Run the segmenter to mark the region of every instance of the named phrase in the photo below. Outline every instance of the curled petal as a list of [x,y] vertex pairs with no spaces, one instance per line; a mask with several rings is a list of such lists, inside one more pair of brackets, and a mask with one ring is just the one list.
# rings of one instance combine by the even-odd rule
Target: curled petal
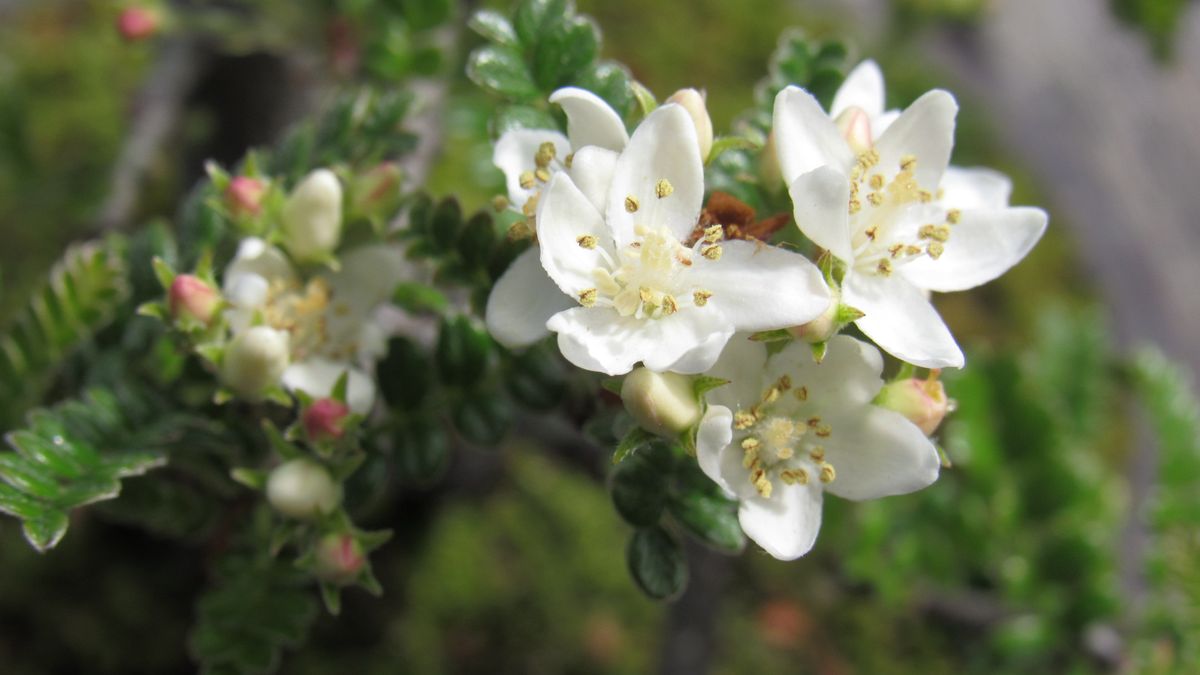
[[711,322],[702,312],[685,311],[660,319],[642,319],[620,316],[614,309],[602,307],[576,307],[557,314],[547,323],[547,327],[558,334],[558,344],[565,358],[579,367],[612,375],[628,373],[639,360],[652,370],[697,373],[710,367],[732,333]]
[[489,296],[486,311],[486,325],[491,335],[501,344],[509,348],[517,348],[527,346],[550,334],[545,324],[553,315],[575,305],[574,300],[563,293],[548,276],[540,263],[538,247],[531,247],[520,255],[497,281]]
[[810,550],[815,542],[821,524],[822,492],[820,483],[813,481],[809,484],[781,485],[778,481],[770,499],[755,498],[743,499],[739,511],[739,521],[745,534],[772,556],[781,560],[791,560],[801,557]]
[[599,213],[604,213],[618,155],[618,153],[595,146],[588,146],[574,152],[569,173],[572,180],[589,199]]
[[859,329],[883,349],[900,359],[919,366],[930,368],[961,367],[964,362],[964,357],[953,337],[937,312],[922,291],[897,275],[885,277],[855,273],[851,271],[846,276],[842,290],[844,303],[862,311],[866,314],[855,322]]
[[621,151],[628,142],[629,136],[619,115],[602,99],[590,91],[573,87],[566,87],[555,91],[549,98],[550,102],[561,105],[567,117],[568,135],[572,148],[579,150],[586,146],[596,146],[617,152]]
[[788,86],[777,95],[774,107],[774,139],[784,181],[789,186],[800,176],[823,166],[829,166],[845,175],[854,161],[854,154],[834,123],[811,94],[795,86]]
[[948,165],[953,144],[954,129],[958,107],[953,95],[941,90],[933,90],[921,96],[894,121],[876,143],[876,149],[879,153],[879,166],[887,173],[898,171],[901,161],[910,156],[916,158],[915,178],[921,187],[931,191],[936,190]]

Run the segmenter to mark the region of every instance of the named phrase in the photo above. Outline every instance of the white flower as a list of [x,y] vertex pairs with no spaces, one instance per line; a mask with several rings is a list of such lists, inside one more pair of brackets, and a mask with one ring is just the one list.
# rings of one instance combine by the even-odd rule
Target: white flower
[[[568,136],[554,130],[515,129],[504,133],[495,145],[493,163],[504,172],[511,206],[525,215],[531,233],[536,228],[534,217],[539,197],[556,173],[566,172],[598,209],[603,209],[618,153],[626,146],[629,137],[620,116],[597,95],[582,89],[570,87],[554,91],[549,100],[560,105],[567,116]],[[485,311],[488,330],[497,341],[511,348],[530,345],[549,334],[544,324],[551,316],[573,305],[572,300],[558,292],[543,269],[536,246],[521,254],[497,281]],[[528,295],[527,301],[519,304],[503,302],[517,293]]]
[[284,245],[293,257],[302,262],[321,260],[335,250],[341,239],[343,191],[339,179],[329,169],[318,169],[308,174],[290,193],[283,207],[281,218]]
[[[615,375],[628,372],[640,360],[649,370],[699,373],[710,367],[733,332],[775,329],[806,322],[826,310],[831,297],[817,269],[802,256],[757,242],[723,240],[719,225],[695,234],[703,195],[703,171],[693,123],[684,108],[669,103],[645,118],[616,162],[604,216],[566,174],[555,175],[541,197],[537,213],[541,264],[560,290],[580,305],[553,315],[545,326],[558,334],[559,348],[567,359],[579,367]],[[545,302],[533,297],[537,286],[500,297],[498,310],[521,314],[521,305]]]
[[368,414],[375,398],[375,383],[364,367],[383,353],[373,312],[390,298],[404,265],[402,254],[393,247],[378,245],[354,249],[340,256],[340,271],[319,275],[302,284],[285,253],[255,237],[241,241],[238,252],[224,272],[224,293],[230,305],[225,314],[236,335],[259,323],[288,333],[291,363],[276,382],[291,390],[301,390],[316,398],[329,396],[342,373],[349,372],[347,403],[354,413]]
[[855,324],[885,350],[910,363],[927,367],[961,367],[964,358],[954,339],[929,300],[928,293],[965,290],[994,279],[1021,260],[1043,234],[1048,219],[1041,209],[1008,206],[1009,182],[1004,176],[988,170],[948,168],[957,107],[952,95],[938,89],[925,94],[901,114],[883,110],[883,81],[876,65],[869,61],[856,68],[835,98],[831,119],[809,93],[790,86],[777,95],[774,113],[774,133],[781,169],[793,201],[795,219],[805,235],[848,265],[842,288],[843,302],[866,313]]
[[823,492],[857,501],[917,491],[936,481],[940,466],[937,450],[922,431],[898,413],[870,404],[881,387],[882,358],[876,348],[845,335],[830,339],[824,360],[816,364],[806,343],[792,342],[769,359],[765,345],[744,339],[732,340],[709,375],[731,380],[707,394],[708,407],[697,434],[697,456],[701,469],[729,494],[739,500],[739,521],[746,534],[770,554],[779,559],[794,559],[810,551],[819,530]]

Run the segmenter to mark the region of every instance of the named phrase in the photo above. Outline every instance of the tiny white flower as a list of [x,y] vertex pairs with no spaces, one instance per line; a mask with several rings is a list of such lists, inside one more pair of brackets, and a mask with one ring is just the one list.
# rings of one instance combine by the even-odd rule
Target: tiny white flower
[[[554,176],[540,199],[537,215],[541,265],[562,292],[579,305],[553,315],[545,326],[556,333],[563,356],[579,367],[615,375],[628,372],[639,361],[651,370],[698,374],[710,367],[733,332],[775,329],[803,323],[823,313],[831,298],[818,270],[800,255],[757,242],[724,240],[720,226],[696,234],[703,193],[703,170],[693,122],[683,107],[669,103],[647,116],[617,160],[604,215],[565,173]],[[532,288],[505,301],[512,304],[537,303]]]
[[[561,106],[566,114],[568,131],[566,136],[555,130],[513,129],[500,136],[494,151],[493,162],[505,175],[510,206],[527,217],[526,224],[531,233],[537,228],[534,217],[540,195],[556,173],[566,172],[598,209],[603,209],[618,153],[626,146],[629,136],[619,115],[598,96],[583,89],[568,87],[555,91],[548,100]],[[548,318],[572,305],[571,299],[560,294],[541,266],[538,250],[535,246],[520,255],[496,282],[485,313],[489,333],[502,344],[511,348],[527,346],[549,335],[544,323]]]
[[820,528],[823,493],[853,500],[872,499],[920,490],[936,480],[941,465],[937,450],[920,429],[898,413],[871,404],[882,385],[880,352],[870,345],[842,334],[830,340],[824,360],[816,363],[807,344],[793,342],[769,358],[765,345],[738,337],[731,341],[710,374],[731,381],[707,393],[708,408],[697,433],[697,459],[702,470],[731,496],[739,500],[739,522],[746,535],[777,559],[791,560],[810,551]]
[[990,170],[949,168],[957,106],[951,94],[938,90],[927,92],[902,113],[883,110],[883,78],[874,62],[866,62],[854,70],[836,96],[830,117],[809,93],[792,86],[777,95],[774,112],[774,135],[780,167],[792,198],[796,222],[805,235],[848,265],[842,289],[843,302],[866,313],[855,324],[881,347],[901,359],[925,367],[962,367],[962,352],[929,300],[929,291],[947,292],[965,290],[994,279],[1021,260],[1043,234],[1048,217],[1040,209],[1008,206],[1009,181]]
[[394,247],[379,245],[356,248],[342,255],[338,272],[320,274],[302,283],[284,252],[254,237],[242,241],[237,254],[225,270],[223,287],[229,306],[225,314],[236,336],[259,323],[286,333],[289,338],[290,365],[274,381],[290,390],[301,390],[316,398],[329,396],[342,373],[349,372],[347,403],[356,414],[368,414],[375,398],[375,384],[367,368],[380,353],[375,310],[389,299],[404,267],[403,255]]

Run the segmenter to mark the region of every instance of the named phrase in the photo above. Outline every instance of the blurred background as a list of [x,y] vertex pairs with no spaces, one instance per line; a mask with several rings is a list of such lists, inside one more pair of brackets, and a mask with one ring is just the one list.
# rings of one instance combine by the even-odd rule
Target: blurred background
[[[923,493],[860,504],[829,500],[818,547],[800,562],[782,563],[752,549],[735,559],[689,544],[692,579],[686,594],[670,605],[646,600],[629,579],[622,549],[629,530],[611,507],[601,462],[517,440],[495,451],[459,453],[445,478],[428,487],[399,489],[366,520],[398,534],[374,559],[384,598],[350,592],[341,619],[319,616],[304,647],[283,656],[282,673],[1200,673],[1200,449],[1189,382],[1200,365],[1200,198],[1200,5],[1183,0],[576,0],[604,31],[603,55],[620,61],[661,98],[686,85],[705,88],[718,134],[748,106],[784,27],[848,42],[857,58],[875,58],[886,73],[890,107],[902,107],[929,88],[947,87],[961,102],[955,164],[993,166],[1014,177],[1014,203],[1045,206],[1051,229],[1032,255],[1000,281],[938,302],[968,355],[967,370],[943,375],[959,407],[939,436],[953,467]],[[453,7],[453,21],[418,43],[379,4],[412,22],[429,0],[180,2],[192,16],[146,40],[124,41],[114,28],[122,3],[78,0],[0,0],[0,325],[7,323],[69,243],[171,216],[210,158],[231,165],[250,148],[270,144],[349,79],[380,83],[408,71],[425,113],[415,121],[420,160],[407,168],[433,195],[456,194],[469,213],[503,190],[501,175],[490,166],[489,98],[460,74],[467,51],[482,42],[461,25],[477,3]],[[61,547],[40,556],[24,545],[17,522],[0,519],[0,664],[12,674],[193,672],[186,645],[198,590],[210,572],[205,538],[134,527],[129,513],[103,507],[81,517]]]

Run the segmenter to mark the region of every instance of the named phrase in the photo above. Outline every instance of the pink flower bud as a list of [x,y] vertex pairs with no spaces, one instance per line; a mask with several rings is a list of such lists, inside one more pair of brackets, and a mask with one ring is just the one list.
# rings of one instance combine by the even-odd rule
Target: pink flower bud
[[937,371],[933,371],[929,379],[910,378],[889,383],[883,387],[875,400],[875,404],[900,413],[916,425],[927,435],[933,434],[952,407],[951,402],[946,396],[943,384],[935,378]]
[[843,111],[834,122],[853,151],[858,154],[868,151],[873,147],[873,137],[870,118],[866,111],[856,106],[852,106]]
[[157,12],[149,8],[136,6],[124,9],[118,16],[116,23],[117,31],[123,39],[129,42],[135,42],[154,36],[160,27],[160,20]]
[[344,422],[349,413],[349,409],[347,405],[333,398],[324,398],[316,401],[304,411],[302,421],[305,431],[310,439],[315,441],[340,439],[344,432]]
[[315,570],[317,577],[324,581],[339,585],[350,584],[355,580],[366,564],[366,558],[361,544],[351,534],[330,534],[325,536],[317,543],[315,553]]
[[221,297],[213,287],[198,277],[187,274],[181,274],[176,276],[168,291],[168,305],[171,316],[176,319],[192,319],[206,325],[210,324],[220,305]]
[[266,191],[266,183],[260,179],[244,176],[239,176],[232,179],[225,192],[226,203],[231,212],[236,216],[255,216],[261,211],[262,201]]

